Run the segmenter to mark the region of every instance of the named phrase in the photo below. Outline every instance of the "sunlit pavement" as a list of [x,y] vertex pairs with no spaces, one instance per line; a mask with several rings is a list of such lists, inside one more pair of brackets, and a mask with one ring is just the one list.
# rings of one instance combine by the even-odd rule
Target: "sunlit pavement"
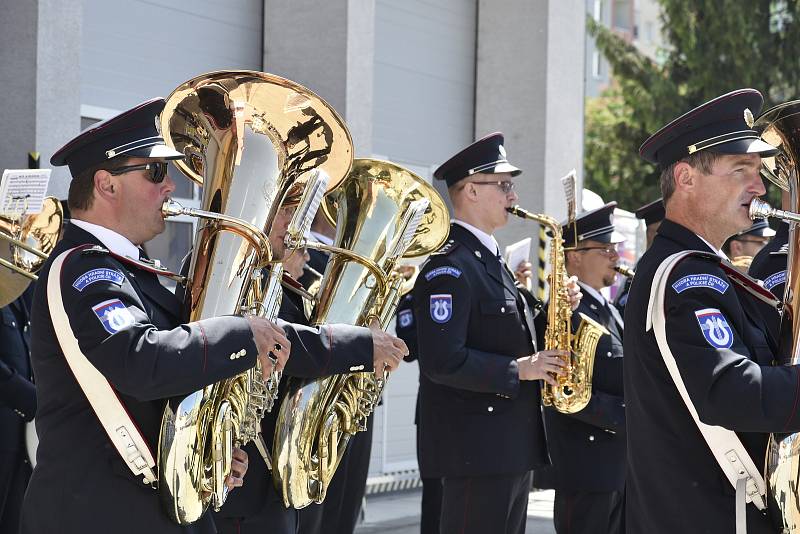
[[[365,516],[365,520],[356,530],[356,534],[376,534],[380,533],[399,534],[410,534],[419,532],[421,490],[415,490],[389,494],[368,496]],[[532,492],[529,497],[527,534],[554,534],[552,523],[552,515],[554,492],[550,490]]]

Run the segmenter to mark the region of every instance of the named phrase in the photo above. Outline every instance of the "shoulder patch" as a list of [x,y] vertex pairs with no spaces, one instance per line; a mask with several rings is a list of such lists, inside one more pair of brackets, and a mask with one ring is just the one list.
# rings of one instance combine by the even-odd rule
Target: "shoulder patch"
[[99,303],[91,308],[100,321],[106,331],[113,334],[135,323],[135,318],[128,308],[118,299],[112,299]]
[[452,316],[452,294],[432,294],[430,297],[430,315],[433,321],[440,324],[448,322]]
[[771,290],[777,285],[786,283],[787,277],[787,270],[782,270],[771,275],[765,278],[763,282],[765,289]]
[[462,273],[458,268],[450,266],[441,266],[433,269],[425,274],[425,279],[428,281],[438,276],[444,275],[448,275],[458,279]]
[[451,239],[446,242],[440,249],[430,255],[446,255],[450,253],[457,248],[460,244],[455,241]]
[[733,333],[726,319],[719,309],[709,308],[695,311],[696,318],[706,341],[713,347],[719,349],[731,347],[733,342]]
[[411,310],[401,310],[398,315],[398,325],[402,328],[406,328],[410,327],[413,323],[413,314]]
[[714,275],[702,273],[685,276],[673,283],[672,287],[677,293],[681,293],[687,289],[703,287],[713,289],[721,294],[725,293],[730,284],[719,277]]
[[121,286],[125,279],[124,275],[120,272],[114,269],[106,268],[98,268],[89,271],[81,275],[74,281],[72,285],[77,291],[82,292],[83,289],[95,282],[106,281]]

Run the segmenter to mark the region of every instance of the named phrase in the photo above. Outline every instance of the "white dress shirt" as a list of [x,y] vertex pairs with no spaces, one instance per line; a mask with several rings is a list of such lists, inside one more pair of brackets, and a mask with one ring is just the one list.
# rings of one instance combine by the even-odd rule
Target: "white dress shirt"
[[108,250],[120,256],[128,257],[138,261],[140,258],[140,249],[124,236],[110,229],[96,224],[73,218],[70,223],[88,232],[98,239]]
[[476,227],[458,219],[452,219],[452,222],[457,224],[463,227],[472,233],[488,250],[493,252],[495,255],[499,255],[499,245],[493,236],[483,231]]

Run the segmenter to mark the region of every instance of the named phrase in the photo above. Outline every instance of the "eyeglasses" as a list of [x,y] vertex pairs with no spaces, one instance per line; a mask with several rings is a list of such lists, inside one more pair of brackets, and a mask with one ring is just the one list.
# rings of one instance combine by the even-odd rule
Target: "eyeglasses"
[[595,246],[583,247],[574,249],[574,251],[578,252],[592,250],[600,250],[602,255],[608,256],[612,256],[619,253],[618,252],[616,244],[611,244],[604,246]]
[[500,188],[503,193],[507,194],[514,190],[515,186],[515,183],[511,181],[488,181],[484,182],[471,182],[472,184],[481,185],[494,185]]
[[147,171],[146,178],[153,183],[156,184],[162,183],[167,174],[168,166],[166,162],[151,162],[151,163],[136,165],[125,166],[107,171],[112,175],[119,175],[138,170],[143,170]]

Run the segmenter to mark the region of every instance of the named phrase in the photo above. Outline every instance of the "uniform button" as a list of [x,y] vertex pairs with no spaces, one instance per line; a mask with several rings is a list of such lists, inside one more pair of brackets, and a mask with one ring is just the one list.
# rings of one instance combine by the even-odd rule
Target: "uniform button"
[[493,412],[494,410],[495,409],[491,406],[490,406],[486,408],[488,412]]
[[595,439],[596,438],[592,435],[589,436],[589,441],[594,441]]
[[474,252],[477,257],[480,258],[481,258],[481,252],[477,250]]
[[16,322],[14,321],[12,321],[11,325],[12,327],[16,327]]
[[237,356],[236,353],[232,353],[229,358],[230,360],[234,360]]
[[610,357],[612,356],[612,353],[611,352],[607,352],[607,356]]
[[27,324],[25,327],[24,325],[23,331],[26,332],[27,332],[29,327],[28,326]]
[[504,313],[505,311],[505,307],[501,307],[500,309],[501,313]]
[[241,357],[246,356],[247,353],[245,349],[241,349],[243,350],[240,350],[239,355]]
[[357,366],[352,366],[350,369],[350,371],[361,371],[364,369],[364,365],[359,365]]

